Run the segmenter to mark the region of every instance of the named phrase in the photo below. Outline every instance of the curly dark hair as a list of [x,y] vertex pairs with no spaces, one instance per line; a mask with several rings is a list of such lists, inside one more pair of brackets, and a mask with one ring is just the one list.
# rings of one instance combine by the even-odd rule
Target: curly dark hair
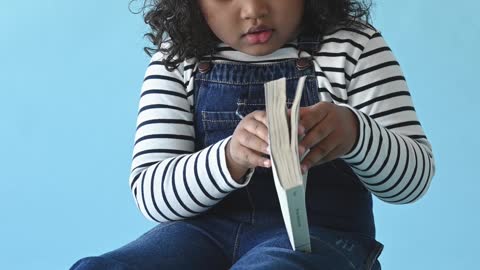
[[[197,0],[144,0],[142,9],[145,23],[150,26],[151,31],[145,35],[152,43],[154,47],[144,47],[145,52],[151,56],[156,52],[161,52],[166,55],[163,62],[167,69],[172,70],[177,67],[185,59],[193,57],[200,58],[206,55],[211,55],[220,41],[209,28],[201,12]],[[354,25],[362,28],[369,24],[371,0],[305,0],[303,18],[301,24],[301,34],[316,34],[325,35],[329,30],[337,26],[349,27]]]

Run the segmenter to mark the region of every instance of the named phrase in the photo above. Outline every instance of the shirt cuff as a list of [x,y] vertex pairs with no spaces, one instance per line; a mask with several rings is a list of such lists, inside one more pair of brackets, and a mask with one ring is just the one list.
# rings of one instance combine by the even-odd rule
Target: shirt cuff
[[339,158],[346,160],[349,160],[353,159],[358,156],[361,151],[362,153],[362,150],[363,142],[365,138],[365,130],[366,126],[361,112],[358,111],[354,108],[347,104],[337,104],[340,106],[347,108],[351,111],[352,111],[355,116],[355,118],[357,122],[357,136],[353,146],[351,150]]
[[221,144],[219,147],[220,169],[225,177],[230,186],[232,186],[236,189],[242,188],[248,185],[255,170],[254,168],[250,168],[242,178],[243,182],[239,183],[233,179],[227,166],[226,157],[226,147],[229,141],[231,140],[232,136],[229,136],[221,142]]

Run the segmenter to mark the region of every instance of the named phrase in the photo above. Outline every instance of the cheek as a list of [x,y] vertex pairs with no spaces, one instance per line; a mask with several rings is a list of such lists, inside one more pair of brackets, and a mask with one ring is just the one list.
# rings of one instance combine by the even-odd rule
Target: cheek
[[277,12],[280,16],[277,17],[277,21],[286,29],[291,30],[296,29],[300,25],[304,12],[304,8],[303,1],[298,1],[280,0],[284,2],[284,5],[279,5]]
[[199,1],[199,4],[202,15],[207,24],[212,31],[215,32],[216,26],[218,19],[216,15],[219,12],[216,12],[215,8],[211,6],[205,1],[201,1],[203,0]]
[[302,0],[301,2],[293,6],[289,9],[291,14],[291,19],[298,24],[300,23],[303,17],[304,11],[304,5]]
[[235,23],[233,20],[228,18],[228,16],[216,15],[211,14],[210,16],[206,17],[205,18],[206,21],[209,27],[216,36],[221,40],[226,43],[231,43],[234,39],[234,34],[236,29],[233,27]]
[[304,8],[304,1],[293,1],[292,6],[290,8],[291,11],[296,12],[294,13],[301,17],[303,16]]

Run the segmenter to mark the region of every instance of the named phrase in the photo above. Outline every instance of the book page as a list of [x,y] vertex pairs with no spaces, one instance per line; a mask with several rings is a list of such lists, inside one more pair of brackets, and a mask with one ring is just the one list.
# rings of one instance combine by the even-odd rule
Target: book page
[[290,147],[291,145],[291,152],[293,156],[294,162],[295,175],[300,177],[305,189],[306,185],[306,181],[308,176],[308,171],[302,176],[300,165],[301,160],[298,153],[298,147],[299,139],[298,130],[298,126],[300,118],[299,112],[301,99],[303,92],[306,76],[302,76],[304,77],[299,78],[298,84],[296,90],[294,100],[291,107],[290,120],[291,134],[290,139],[291,137]]
[[292,108],[291,118],[288,121],[286,101],[286,82],[285,78],[270,82],[265,84],[265,96],[267,116],[270,154],[273,176],[282,214],[292,249],[307,252],[311,250],[307,215],[305,201],[305,182],[301,174],[298,152],[298,131],[299,109],[305,77],[299,79],[300,80],[294,100]]

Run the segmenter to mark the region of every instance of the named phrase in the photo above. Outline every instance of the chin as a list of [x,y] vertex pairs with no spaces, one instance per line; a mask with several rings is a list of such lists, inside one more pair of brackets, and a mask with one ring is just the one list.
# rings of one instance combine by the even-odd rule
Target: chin
[[276,51],[279,48],[274,48],[270,46],[261,47],[260,46],[256,47],[253,47],[245,48],[239,51],[252,56],[263,56],[268,55]]

